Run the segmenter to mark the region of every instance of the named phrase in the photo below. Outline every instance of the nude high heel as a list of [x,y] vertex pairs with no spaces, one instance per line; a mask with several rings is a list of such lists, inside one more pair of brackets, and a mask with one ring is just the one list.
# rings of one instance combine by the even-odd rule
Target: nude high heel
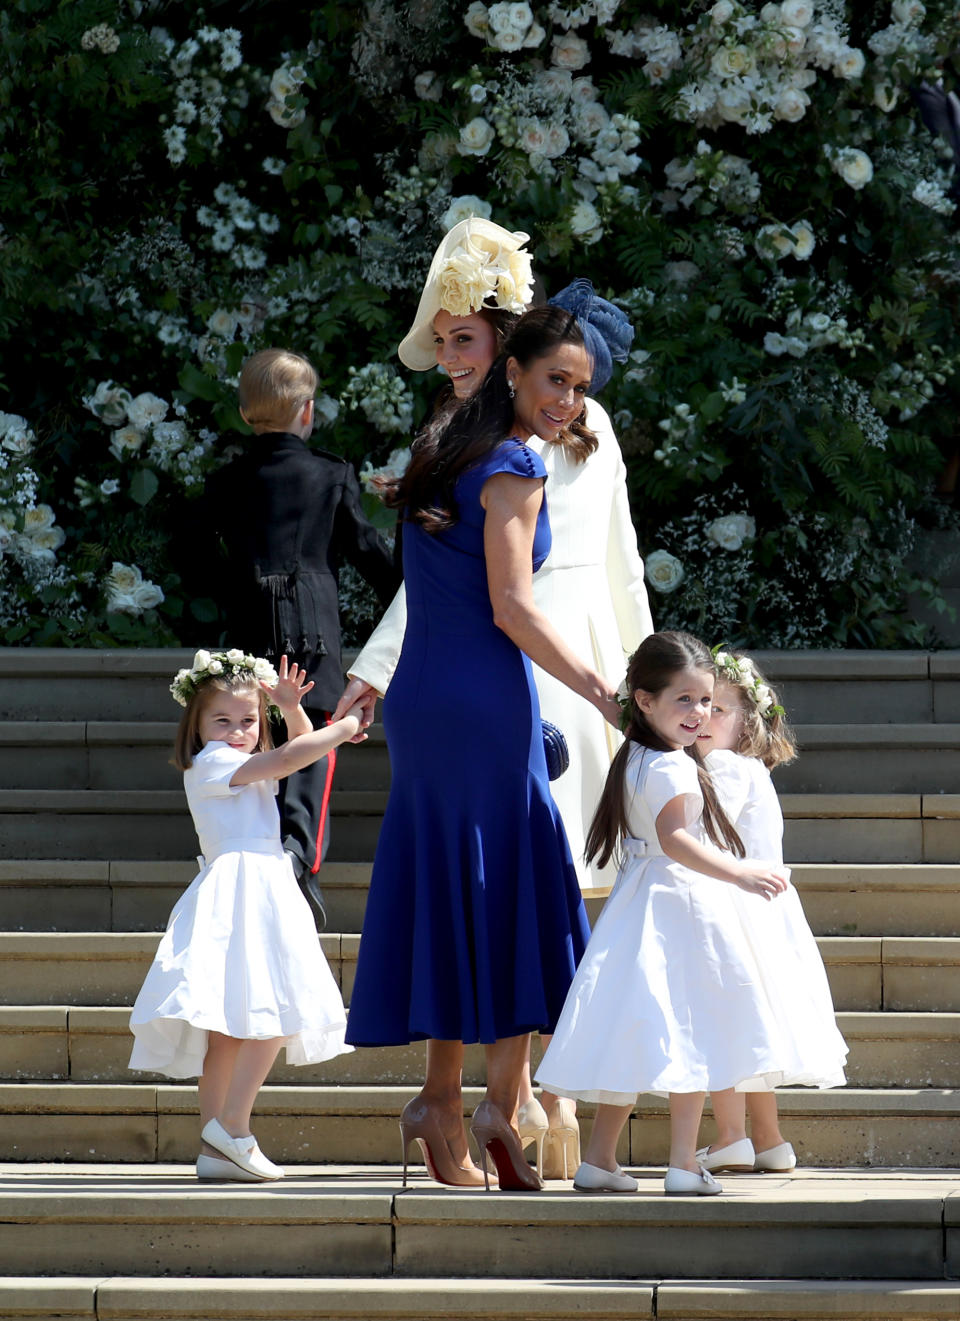
[[481,1172],[473,1167],[463,1167],[456,1162],[441,1128],[437,1113],[418,1096],[406,1104],[399,1120],[402,1141],[403,1187],[407,1185],[407,1154],[410,1141],[417,1141],[421,1149],[428,1173],[433,1180],[444,1185],[460,1187],[479,1187],[481,1183],[488,1184],[485,1172],[481,1178]]
[[487,1162],[488,1150],[496,1167],[501,1189],[507,1191],[535,1191],[543,1188],[538,1174],[526,1163],[519,1137],[498,1106],[484,1099],[477,1107],[471,1123],[471,1131],[479,1147],[482,1168],[486,1187],[489,1192],[489,1182]]
[[548,1130],[548,1121],[546,1113],[537,1098],[532,1099],[518,1108],[517,1121],[521,1145],[524,1149],[533,1141],[536,1145],[536,1167],[538,1175],[543,1178],[543,1155],[544,1143]]
[[549,1127],[544,1141],[542,1178],[547,1179],[572,1179],[581,1162],[579,1126],[573,1101],[566,1097],[558,1097],[549,1115]]

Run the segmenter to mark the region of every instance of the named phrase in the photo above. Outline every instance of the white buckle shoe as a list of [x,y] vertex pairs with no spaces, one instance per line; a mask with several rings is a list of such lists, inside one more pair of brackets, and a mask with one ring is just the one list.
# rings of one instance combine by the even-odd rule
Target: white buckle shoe
[[639,1185],[636,1179],[624,1173],[621,1167],[617,1166],[612,1172],[582,1161],[574,1175],[573,1188],[582,1192],[636,1192]]
[[264,1181],[262,1176],[248,1172],[230,1160],[201,1153],[197,1156],[196,1167],[197,1180],[206,1181],[253,1182],[259,1183]]
[[753,1145],[748,1137],[713,1151],[706,1147],[697,1151],[696,1156],[697,1162],[710,1172],[753,1172],[755,1168],[755,1153]]
[[698,1173],[675,1167],[668,1167],[664,1183],[665,1193],[672,1195],[715,1195],[722,1192],[722,1186],[709,1171],[701,1166]]
[[789,1142],[784,1142],[772,1148],[756,1153],[755,1158],[754,1169],[761,1172],[784,1173],[790,1173],[796,1168],[797,1160],[794,1150]]
[[216,1118],[212,1118],[204,1127],[201,1134],[202,1140],[219,1152],[240,1169],[263,1181],[280,1179],[284,1177],[284,1170],[266,1158],[260,1150],[253,1135],[235,1138],[228,1134]]

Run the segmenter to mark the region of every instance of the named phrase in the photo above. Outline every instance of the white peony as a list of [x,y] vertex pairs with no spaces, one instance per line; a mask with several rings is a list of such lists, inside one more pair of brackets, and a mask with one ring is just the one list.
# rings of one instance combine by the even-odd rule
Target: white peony
[[590,54],[587,42],[569,32],[553,35],[551,58],[553,64],[561,69],[577,70],[585,66],[590,60]]
[[654,550],[645,560],[645,570],[647,579],[656,590],[664,594],[674,591],[684,579],[684,570],[680,561],[664,549]]
[[479,217],[485,219],[489,219],[492,213],[492,206],[486,201],[481,199],[475,195],[463,195],[452,199],[442,219],[442,224],[445,230],[451,229],[462,221],[472,217]]
[[706,535],[708,539],[721,548],[732,551],[739,550],[745,540],[754,538],[756,531],[755,519],[745,514],[732,514],[714,519],[706,528]]
[[476,117],[461,128],[458,145],[460,155],[469,155],[482,156],[487,154],[495,136],[494,130],[487,120],[482,117]]
[[169,406],[166,401],[149,392],[144,392],[134,398],[127,407],[127,414],[129,422],[134,426],[141,429],[146,429],[156,423],[163,421],[167,413]]

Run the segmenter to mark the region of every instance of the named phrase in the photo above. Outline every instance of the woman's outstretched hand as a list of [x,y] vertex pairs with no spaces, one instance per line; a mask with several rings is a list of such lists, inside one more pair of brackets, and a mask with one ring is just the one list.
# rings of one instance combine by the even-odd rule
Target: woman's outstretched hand
[[277,684],[273,686],[264,680],[260,681],[261,686],[280,710],[284,718],[293,715],[300,706],[302,698],[316,686],[313,681],[307,679],[306,671],[295,663],[289,664],[286,655],[282,655],[279,663]]
[[376,700],[379,695],[376,689],[362,679],[352,678],[348,683],[331,717],[332,722],[342,718],[358,703],[363,709],[362,729],[366,729],[373,723]]

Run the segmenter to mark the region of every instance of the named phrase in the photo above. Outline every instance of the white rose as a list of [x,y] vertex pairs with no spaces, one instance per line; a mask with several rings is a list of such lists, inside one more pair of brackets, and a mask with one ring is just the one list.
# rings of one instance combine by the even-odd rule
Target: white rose
[[290,108],[282,101],[275,98],[269,98],[267,105],[267,110],[274,123],[281,127],[290,128],[296,127],[304,121],[307,112],[302,108]]
[[196,673],[207,670],[211,661],[211,655],[209,651],[203,649],[196,651],[191,669],[193,673]]
[[906,26],[912,26],[920,23],[926,14],[926,7],[918,0],[893,0],[891,7],[892,17],[896,23]]
[[461,128],[459,139],[458,148],[461,155],[469,155],[482,156],[487,154],[496,134],[490,124],[483,117],[476,117]]
[[219,307],[208,319],[207,325],[210,332],[226,339],[233,339],[238,323],[236,313]]
[[836,75],[848,80],[857,79],[862,76],[865,65],[865,58],[863,52],[854,48],[844,46],[839,53],[833,64],[833,70]]
[[287,96],[296,92],[301,84],[301,80],[294,76],[292,70],[285,66],[281,66],[272,75],[270,83],[270,91],[273,98],[282,102]]
[[598,102],[589,102],[577,107],[574,114],[575,123],[578,131],[584,139],[591,139],[610,126],[610,117],[605,108]]
[[586,75],[572,80],[570,88],[570,96],[572,101],[578,104],[585,104],[597,100],[597,89],[591,78]]
[[126,426],[113,432],[109,448],[116,458],[123,459],[139,450],[144,440],[144,433],[132,426]]
[[570,229],[572,234],[583,239],[588,244],[598,241],[603,236],[603,230],[599,214],[590,201],[582,200],[575,205],[570,218]]
[[414,81],[414,91],[418,98],[426,100],[439,101],[443,93],[443,80],[434,70],[428,70],[417,75]]
[[487,37],[490,25],[487,7],[479,0],[473,0],[466,12],[463,20],[471,35],[480,38]]
[[529,117],[520,120],[517,125],[518,135],[518,144],[528,155],[539,154],[545,154],[547,135],[546,126],[537,118]]
[[138,567],[114,561],[107,578],[108,586],[113,590],[124,593],[130,593],[142,583],[142,576]]
[[811,254],[815,246],[815,238],[813,230],[806,221],[801,221],[792,227],[791,232],[793,247],[793,256],[801,260],[806,260]]
[[789,233],[783,225],[775,223],[762,226],[756,236],[755,244],[758,254],[763,257],[779,259],[793,254],[793,243]]
[[225,654],[227,660],[234,664],[239,664],[243,663],[246,654],[241,650],[237,648],[230,648]]
[[783,0],[780,6],[780,12],[783,23],[800,28],[805,27],[811,22],[813,17],[814,7],[810,0]]
[[536,48],[543,42],[546,36],[545,30],[539,23],[533,23],[527,31],[522,43],[524,48]]
[[584,67],[590,60],[590,53],[586,41],[567,31],[567,33],[553,35],[551,58],[553,64],[560,68],[574,70]]
[[656,590],[665,594],[674,591],[684,579],[684,570],[680,561],[664,549],[659,549],[654,551],[646,558],[645,567],[647,579]]
[[500,32],[493,32],[489,39],[491,46],[503,52],[513,52],[522,48],[524,41],[524,34],[511,28]]
[[63,529],[57,526],[39,530],[31,535],[31,540],[34,546],[42,550],[55,551],[63,545],[66,539]]
[[723,47],[719,48],[715,53],[711,61],[711,69],[717,75],[724,78],[741,77],[752,71],[756,65],[752,52],[743,46]]
[[744,541],[753,538],[756,532],[755,520],[747,514],[732,514],[714,519],[706,528],[706,537],[723,549],[734,551],[740,549]]
[[833,157],[832,164],[834,169],[843,179],[846,183],[856,190],[860,190],[872,180],[874,171],[872,162],[869,156],[861,150],[856,148],[844,148]]
[[150,392],[144,392],[134,398],[126,409],[129,421],[133,426],[144,429],[164,420],[169,406],[166,402]]
[[493,212],[490,204],[475,195],[465,195],[452,199],[442,219],[442,223],[445,230],[449,230],[464,220],[475,216],[488,220]]
[[164,595],[159,586],[151,582],[145,581],[136,588],[132,594],[135,605],[140,611],[154,608],[164,600]]
[[887,84],[877,84],[874,89],[873,98],[874,104],[885,113],[890,113],[898,103],[899,93],[898,89]]
[[797,88],[788,87],[781,92],[774,107],[774,114],[777,119],[792,123],[797,122],[804,117],[807,107],[810,103],[810,99],[806,92]]
[[548,68],[537,72],[534,81],[537,90],[550,97],[569,98],[572,93],[573,81],[571,73],[567,70],[552,68]]
[[710,17],[713,24],[719,26],[725,24],[732,17],[734,10],[731,0],[719,0],[710,11]]
[[26,510],[24,516],[24,531],[30,534],[52,527],[55,521],[55,515],[53,509],[48,504],[41,504]]
[[108,426],[121,426],[127,418],[127,407],[131,400],[130,393],[125,389],[115,386],[111,380],[99,383],[94,394],[82,398],[83,405]]
[[546,126],[544,151],[548,158],[554,158],[564,154],[569,147],[570,141],[568,132],[561,124],[551,123]]

